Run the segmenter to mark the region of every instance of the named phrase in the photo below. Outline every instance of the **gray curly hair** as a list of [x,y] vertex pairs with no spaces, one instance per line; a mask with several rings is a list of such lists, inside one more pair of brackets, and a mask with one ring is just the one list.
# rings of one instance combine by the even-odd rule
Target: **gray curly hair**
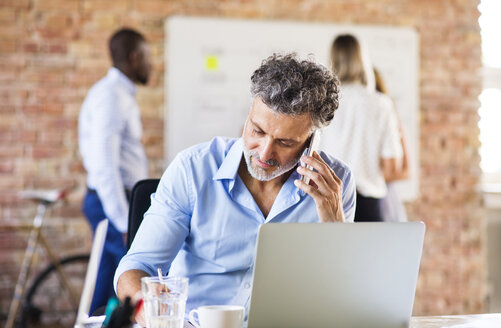
[[332,120],[339,104],[339,80],[329,69],[311,60],[299,60],[297,54],[291,53],[286,55],[274,54],[263,61],[261,65],[253,74],[251,78],[251,94],[253,98],[258,97],[269,107],[278,113],[297,116],[309,112],[314,128],[321,128],[327,126]]

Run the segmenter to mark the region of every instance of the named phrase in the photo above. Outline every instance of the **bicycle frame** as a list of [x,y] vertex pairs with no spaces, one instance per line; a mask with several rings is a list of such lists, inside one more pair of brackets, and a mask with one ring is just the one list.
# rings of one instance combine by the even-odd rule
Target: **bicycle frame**
[[64,196],[63,194],[55,200],[51,201],[38,198],[34,199],[38,201],[37,213],[33,221],[33,227],[30,233],[26,250],[23,259],[19,276],[15,288],[13,299],[10,306],[6,326],[6,328],[13,328],[21,303],[23,299],[27,281],[32,265],[33,257],[39,242],[43,246],[49,257],[51,262],[56,266],[56,270],[63,286],[70,295],[70,300],[75,307],[78,307],[79,298],[76,292],[74,291],[62,269],[58,258],[54,254],[47,241],[41,232],[44,218],[48,207]]

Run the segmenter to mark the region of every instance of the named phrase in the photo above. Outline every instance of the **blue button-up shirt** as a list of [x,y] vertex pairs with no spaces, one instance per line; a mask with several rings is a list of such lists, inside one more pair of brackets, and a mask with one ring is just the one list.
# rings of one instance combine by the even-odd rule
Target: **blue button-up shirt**
[[113,67],[109,69],[108,74],[91,88],[83,103],[79,117],[79,146],[85,168],[88,174],[87,179],[88,187],[96,190],[104,209],[105,214],[119,231],[126,232],[129,205],[125,195],[124,189],[131,189],[136,182],[147,177],[148,171],[148,165],[146,155],[141,142],[142,131],[139,108],[135,98],[136,88],[133,82],[119,70]]
[[[155,276],[158,267],[171,276],[185,276],[189,278],[189,295],[186,308],[187,312],[196,307],[209,304],[233,304],[248,307],[252,282],[253,263],[259,226],[266,223],[319,222],[315,203],[313,198],[296,187],[293,182],[301,176],[295,170],[285,182],[276,198],[268,216],[264,217],[261,211],[238,174],[238,170],[243,154],[243,139],[214,138],[211,142],[198,145],[179,153],[164,173],[156,193],[151,198],[152,204],[147,212],[128,253],[119,264],[115,276],[115,287],[119,277],[125,270],[138,269]],[[355,184],[349,168],[344,164],[321,152],[322,158],[330,165],[343,183],[342,201],[346,221],[353,221],[355,208]]]

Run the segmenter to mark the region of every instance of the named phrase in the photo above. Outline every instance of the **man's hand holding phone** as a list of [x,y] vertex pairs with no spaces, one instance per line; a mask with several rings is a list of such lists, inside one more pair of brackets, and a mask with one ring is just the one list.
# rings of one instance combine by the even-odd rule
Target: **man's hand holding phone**
[[326,164],[317,152],[313,150],[312,156],[302,156],[301,161],[305,163],[306,167],[300,165],[297,169],[298,173],[302,175],[302,180],[295,180],[295,185],[313,198],[316,204],[318,214],[321,222],[345,222],[344,216],[342,198],[342,189],[343,191],[342,181],[336,175],[330,166]]

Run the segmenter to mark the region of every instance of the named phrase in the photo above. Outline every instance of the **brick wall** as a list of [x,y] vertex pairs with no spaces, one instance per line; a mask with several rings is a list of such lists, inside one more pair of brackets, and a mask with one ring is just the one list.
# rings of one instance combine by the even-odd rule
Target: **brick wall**
[[72,185],[77,187],[68,202],[54,209],[48,222],[51,226],[50,240],[64,255],[89,248],[90,232],[80,212],[80,203],[85,189],[85,176],[77,146],[77,117],[82,100],[90,86],[106,73],[109,63],[106,47],[107,38],[116,28],[125,25],[137,28],[150,39],[154,61],[154,71],[150,85],[139,89],[138,95],[144,127],[144,140],[150,161],[150,175],[161,175],[163,153],[164,19],[172,14],[246,18],[405,26],[416,28],[420,37],[420,119],[421,134],[420,171],[420,198],[408,206],[410,219],[426,221],[427,231],[414,315],[483,312],[486,298],[485,223],[481,201],[477,188],[480,174],[478,150],[478,101],[481,85],[479,71],[481,63],[477,0],[255,0],[199,0],[195,1],[157,0],[0,0],[0,303],[1,317],[7,312],[27,235],[25,227],[35,213],[34,205],[18,200],[16,192],[25,188],[51,188]]

